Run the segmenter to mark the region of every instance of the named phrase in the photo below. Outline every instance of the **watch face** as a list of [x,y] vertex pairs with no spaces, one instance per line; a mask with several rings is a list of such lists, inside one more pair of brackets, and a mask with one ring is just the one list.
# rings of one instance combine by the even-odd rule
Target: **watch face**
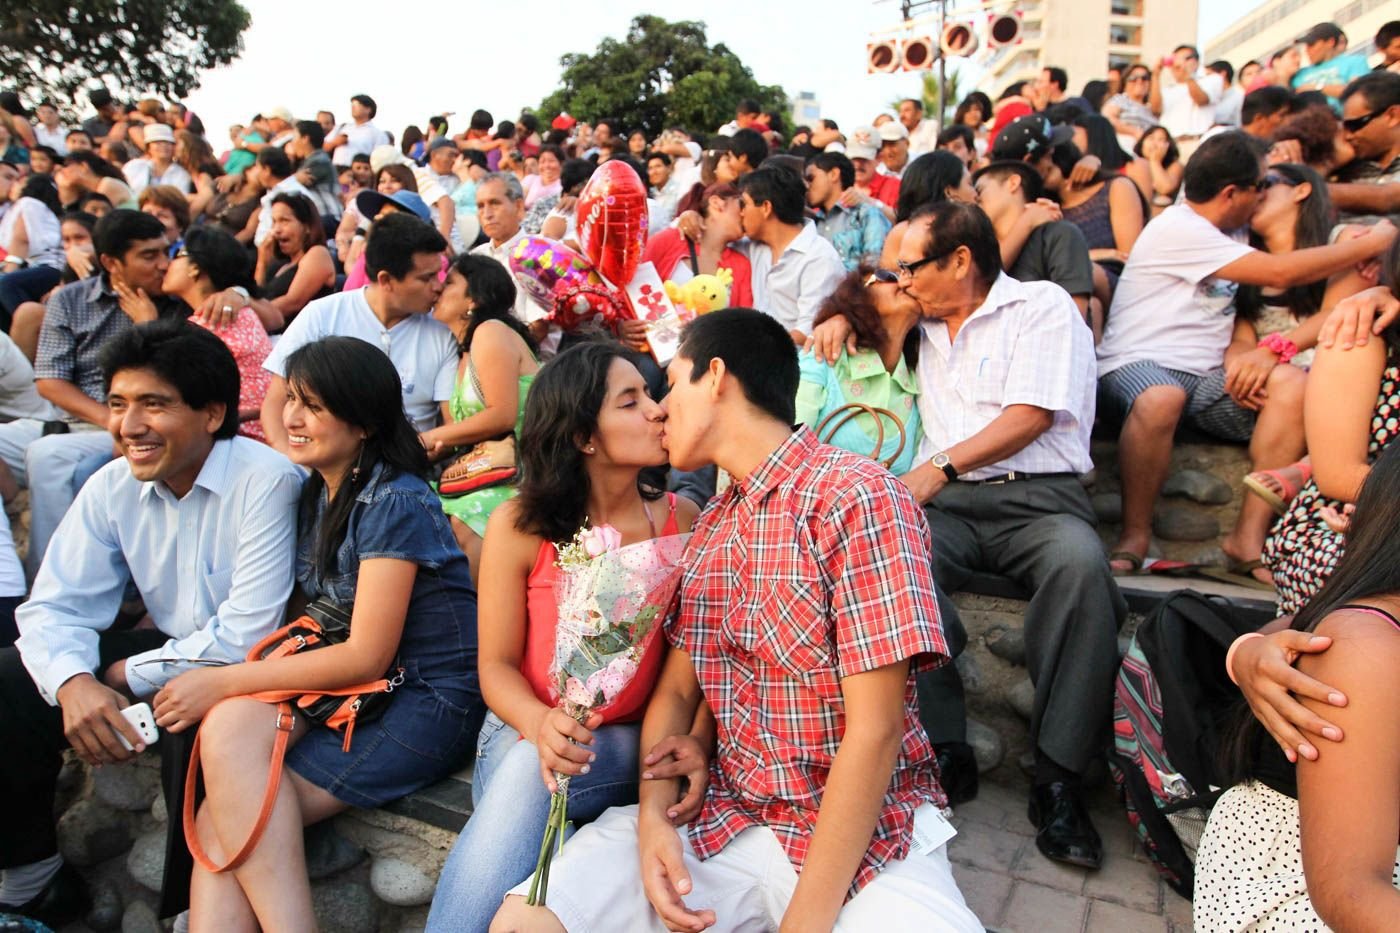
[[949,464],[950,459],[946,453],[940,452],[932,457],[931,461],[934,466],[941,469]]

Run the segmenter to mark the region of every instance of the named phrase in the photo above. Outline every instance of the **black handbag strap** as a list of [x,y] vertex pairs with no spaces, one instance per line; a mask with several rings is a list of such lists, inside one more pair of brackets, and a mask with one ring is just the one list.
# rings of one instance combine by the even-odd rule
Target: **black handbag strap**
[[694,240],[689,237],[685,237],[685,241],[687,245],[691,267],[693,274],[697,276],[701,274],[699,267],[697,249]]

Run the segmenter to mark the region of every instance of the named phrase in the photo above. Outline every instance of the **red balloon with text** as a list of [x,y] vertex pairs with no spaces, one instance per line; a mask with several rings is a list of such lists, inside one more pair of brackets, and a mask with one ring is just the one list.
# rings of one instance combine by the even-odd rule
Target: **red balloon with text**
[[579,196],[577,207],[577,229],[579,242],[587,259],[608,282],[620,288],[630,282],[641,259],[648,235],[647,188],[634,170],[624,162],[608,161],[599,166]]

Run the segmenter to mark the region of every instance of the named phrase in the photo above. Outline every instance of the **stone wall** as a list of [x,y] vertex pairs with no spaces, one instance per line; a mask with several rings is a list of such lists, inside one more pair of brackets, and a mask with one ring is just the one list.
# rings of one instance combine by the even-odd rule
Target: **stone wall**
[[[1241,481],[1250,469],[1247,447],[1235,444],[1178,442],[1173,449],[1169,478],[1155,512],[1153,546],[1148,555],[1221,567],[1225,562],[1218,540],[1230,531],[1239,513],[1245,491]],[[1120,529],[1121,505],[1117,441],[1095,440],[1091,449],[1096,472],[1089,490],[1100,521],[1099,532],[1107,548],[1112,546]]]

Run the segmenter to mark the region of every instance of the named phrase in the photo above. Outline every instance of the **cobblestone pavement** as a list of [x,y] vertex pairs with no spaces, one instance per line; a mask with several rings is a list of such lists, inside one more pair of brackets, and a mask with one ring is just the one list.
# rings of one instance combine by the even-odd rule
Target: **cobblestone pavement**
[[959,832],[948,848],[955,877],[971,908],[989,930],[1022,933],[1191,933],[1191,904],[1163,883],[1136,840],[1111,782],[1092,791],[1089,801],[1094,822],[1104,840],[1105,858],[1101,870],[1089,871],[1050,861],[1040,854],[1034,843],[1034,830],[1026,815],[1028,781],[1014,786],[986,782],[985,775],[977,799],[956,809],[953,821]]

